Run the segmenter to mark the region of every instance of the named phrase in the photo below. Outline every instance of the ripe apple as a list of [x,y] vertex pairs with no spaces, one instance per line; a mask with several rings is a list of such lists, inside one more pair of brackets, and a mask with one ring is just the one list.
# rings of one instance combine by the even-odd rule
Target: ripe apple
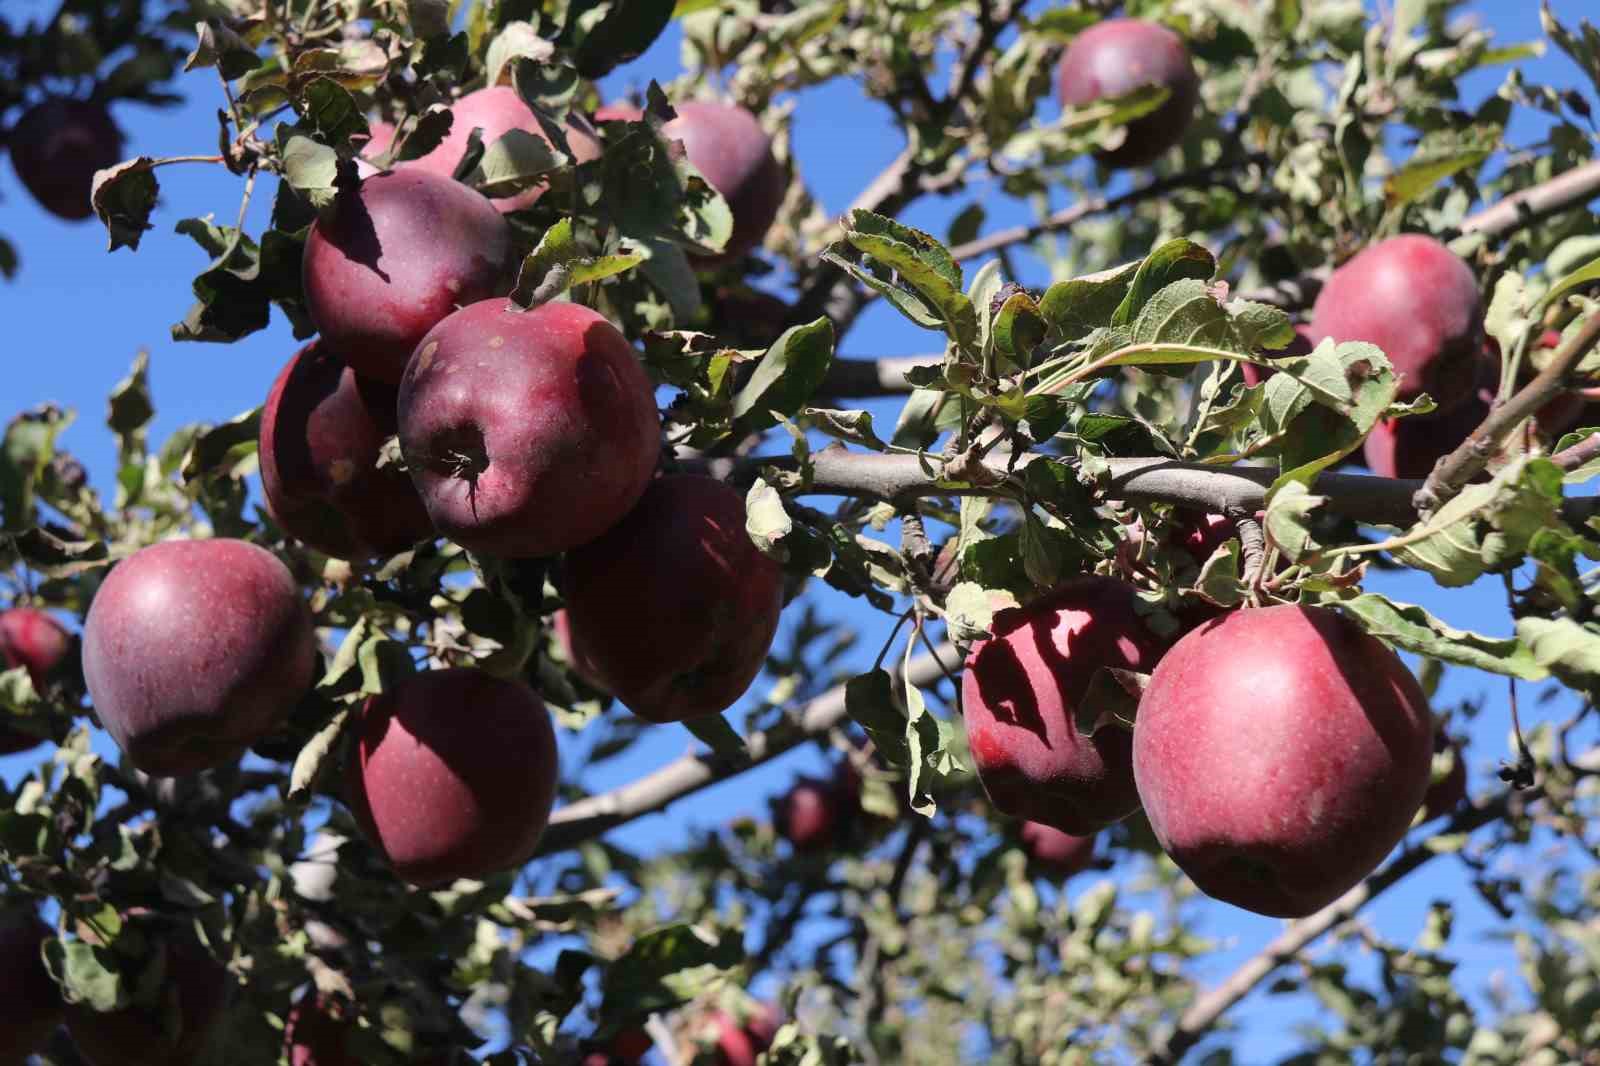
[[274,519],[291,535],[329,555],[350,560],[392,554],[435,535],[431,524],[409,476],[399,466],[378,466],[381,446],[397,429],[397,388],[356,374],[319,340],[301,349],[282,370],[269,393],[259,426],[259,458],[263,490]]
[[1094,834],[1083,836],[1069,834],[1044,823],[1029,821],[1022,823],[1020,834],[1023,845],[1031,860],[1063,881],[1087,868],[1093,861],[1096,838]]
[[778,806],[778,829],[797,852],[812,853],[828,849],[836,842],[841,823],[846,814],[839,791],[831,782],[804,776],[784,795]]
[[407,360],[423,336],[457,307],[509,292],[514,270],[511,231],[491,202],[465,185],[423,170],[396,170],[372,175],[338,194],[332,214],[315,222],[305,243],[303,281],[307,310],[325,340],[357,373],[391,383],[399,382]]
[[547,823],[554,799],[558,770],[556,739],[545,704],[527,686],[474,669],[459,668],[421,672],[363,704],[347,775],[347,801],[358,823],[402,878],[421,887],[434,887],[461,878],[478,878],[522,864],[531,856]]
[[1439,460],[1454,451],[1483,421],[1489,413],[1489,402],[1475,394],[1465,402],[1447,411],[1421,416],[1379,420],[1363,443],[1363,455],[1369,468],[1380,477],[1418,479],[1427,477]]
[[345,1018],[340,1004],[316,994],[308,993],[292,1006],[286,1018],[284,1033],[284,1046],[290,1066],[362,1066],[361,1060],[346,1049],[346,1038],[354,1023]]
[[640,497],[660,455],[660,425],[651,384],[628,340],[599,313],[571,302],[553,302],[524,311],[502,298],[475,303],[451,315],[428,333],[405,370],[398,401],[400,443],[412,478],[436,529],[470,551],[505,557],[547,556],[592,540],[617,523]]
[[171,540],[143,548],[113,567],[91,604],[84,630],[82,660],[87,687],[99,719],[135,767],[156,776],[181,776],[230,762],[277,726],[310,686],[318,659],[312,616],[287,568],[270,552],[238,539]]
[[18,178],[42,208],[60,218],[73,221],[89,218],[93,213],[91,198],[93,179],[97,171],[114,166],[122,160],[123,135],[103,103],[54,97],[41,101],[22,114],[9,132],[8,146]]
[[[450,179],[464,155],[472,129],[481,128],[481,139],[485,149],[513,129],[522,129],[537,136],[548,144],[549,140],[533,112],[512,86],[498,85],[468,93],[451,104],[452,120],[450,132],[434,150],[421,157],[398,164],[399,169],[418,169]],[[568,121],[565,133],[576,163],[588,162],[599,157],[602,147],[597,138]],[[544,186],[536,186],[515,195],[491,201],[502,214],[524,209],[537,201],[544,190]]]
[[969,746],[979,777],[995,808],[1020,819],[1043,822],[1080,837],[1124,818],[1140,807],[1131,765],[1133,739],[1125,729],[1103,725],[1090,739],[1080,735],[1074,716],[1095,672],[1102,667],[1149,673],[1162,653],[1163,643],[1146,628],[1137,611],[1133,587],[1109,577],[1087,576],[1070,581],[1042,599],[995,615],[992,636],[977,643],[969,654],[962,683],[962,707]]
[[[782,571],[755,547],[745,529],[745,502],[737,492],[713,478],[677,474],[652,481],[631,513],[599,538],[568,553],[566,563],[567,610],[574,642],[583,647],[605,686],[633,712],[652,722],[677,721],[717,713],[734,703],[758,675],[775,634],[782,605]],[[648,619],[650,639],[640,639],[640,623]]]
[[1059,62],[1056,78],[1058,95],[1064,107],[1083,107],[1101,99],[1117,97],[1148,86],[1163,86],[1171,91],[1165,103],[1127,124],[1124,143],[1112,150],[1095,152],[1096,159],[1109,168],[1147,166],[1181,141],[1191,123],[1199,95],[1199,81],[1182,38],[1161,24],[1130,18],[1115,18],[1098,23],[1075,36]]
[[741,1025],[737,1019],[723,1011],[714,1011],[708,1019],[709,1027],[714,1027],[716,1034],[715,1050],[717,1066],[755,1066],[758,1057],[770,1047],[783,1020],[771,1005],[763,1005]]
[[1450,740],[1443,732],[1435,733],[1434,749],[1435,756],[1449,751],[1449,768],[1444,775],[1436,780],[1431,779],[1423,799],[1423,822],[1429,821],[1453,812],[1466,798],[1467,786],[1467,776],[1459,741]]
[[1205,894],[1266,916],[1301,917],[1329,904],[1371,872],[1406,831],[1429,782],[1433,725],[1424,693],[1396,655],[1352,620],[1327,608],[1280,605],[1234,611],[1187,634],[1159,662],[1140,702],[1133,748],[1134,772],[1146,814],[1162,847]]
[[694,258],[702,266],[713,266],[734,262],[759,245],[774,221],[786,191],[785,176],[772,151],[771,141],[754,115],[739,106],[709,101],[687,101],[672,105],[678,116],[663,126],[663,137],[683,143],[687,159],[726,200],[733,215],[733,230],[721,254]]
[[[36,690],[42,690],[71,648],[71,635],[45,611],[21,606],[0,612],[0,670],[25,667]],[[43,741],[38,737],[0,724],[0,756],[32,749]]]
[[166,974],[153,1003],[141,1003],[102,1014],[80,1003],[66,1006],[67,1031],[80,1055],[92,1066],[188,1066],[200,1062],[213,1031],[224,1012],[229,993],[228,975],[224,967],[198,946],[167,940]]
[[42,944],[53,936],[52,931],[29,913],[0,914],[0,1004],[5,1004],[0,1016],[0,1063],[22,1062],[30,1053],[40,1050],[63,1018],[64,1008],[59,987],[44,966],[41,955]]
[[582,1061],[582,1066],[635,1066],[653,1048],[653,1041],[643,1029],[630,1029],[618,1033],[602,1048],[595,1048],[587,1053]]
[[605,687],[592,663],[587,647],[574,643],[567,611],[563,608],[555,612],[552,618],[552,625],[572,672],[592,688],[601,689]]
[[1409,402],[1426,391],[1443,411],[1465,403],[1473,393],[1483,341],[1483,314],[1477,279],[1471,268],[1444,245],[1430,237],[1408,233],[1373,244],[1335,270],[1321,290],[1314,306],[1310,333],[1318,341],[1330,337],[1338,341],[1367,341],[1385,351],[1399,380],[1398,399]]

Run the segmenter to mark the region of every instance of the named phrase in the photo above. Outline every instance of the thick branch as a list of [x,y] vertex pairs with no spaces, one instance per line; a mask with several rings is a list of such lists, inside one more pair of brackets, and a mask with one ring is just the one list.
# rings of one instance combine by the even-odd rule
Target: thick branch
[[1563,469],[1570,472],[1600,457],[1600,433],[1593,433],[1569,447],[1552,455],[1550,459]]
[[1535,186],[1514,193],[1462,221],[1461,233],[1482,233],[1493,239],[1532,224],[1540,219],[1589,201],[1600,195],[1600,161],[1594,161],[1571,169]]
[[[834,728],[846,719],[845,690],[841,684],[811,701],[800,714],[799,726],[755,733],[746,740],[748,761],[733,763],[709,752],[689,754],[648,775],[605,794],[589,797],[565,806],[554,813],[536,854],[545,855],[566,850],[644,815],[659,812],[677,800],[764,763]],[[913,658],[905,675],[919,687],[933,684],[945,675],[937,657],[931,654]],[[959,660],[953,647],[942,644],[938,656],[954,661]]]
[[[1173,1066],[1216,1025],[1221,1018],[1273,972],[1296,957],[1308,945],[1354,916],[1361,908],[1441,853],[1429,849],[1422,840],[1330,905],[1308,917],[1294,921],[1282,933],[1220,983],[1205,993],[1184,1013],[1175,1029],[1154,1048],[1146,1061],[1153,1066]],[[1440,836],[1473,831],[1506,815],[1512,793],[1506,792],[1487,804],[1463,809],[1436,833]],[[1526,794],[1518,797],[1520,803],[1528,798]]]
[[[1111,474],[1104,496],[1134,502],[1163,502],[1224,514],[1230,511],[1256,512],[1264,508],[1266,492],[1279,473],[1274,467],[1241,465],[1222,467],[1157,458],[1119,458],[1108,460]],[[837,443],[812,454],[813,476],[808,493],[873,497],[888,501],[923,496],[972,494],[991,490],[950,488],[927,470],[938,472],[938,460],[914,455],[854,452]],[[1315,482],[1311,491],[1327,498],[1327,509],[1364,523],[1405,527],[1416,519],[1411,499],[1421,481],[1324,472]],[[766,467],[795,471],[796,461],[787,455],[731,460],[712,460],[684,465],[735,483],[751,481]],[[1006,481],[1011,456],[996,453],[982,462],[996,484]],[[1028,463],[1047,456],[1025,455],[1015,458],[1018,471]]]
[[1535,414],[1563,388],[1567,376],[1600,339],[1600,314],[1596,314],[1559,350],[1546,367],[1525,386],[1504,403],[1496,406],[1478,428],[1436,465],[1417,494],[1415,502],[1419,511],[1430,514],[1453,497],[1481,471],[1515,429]]
[[910,392],[912,388],[904,376],[913,368],[940,365],[944,357],[939,354],[891,357],[874,360],[842,358],[834,360],[816,394],[825,397],[866,397]]

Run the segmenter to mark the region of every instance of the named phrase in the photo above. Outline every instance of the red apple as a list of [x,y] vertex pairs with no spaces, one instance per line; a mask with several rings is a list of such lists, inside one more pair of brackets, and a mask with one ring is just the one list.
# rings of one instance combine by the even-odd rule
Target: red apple
[[524,312],[503,298],[464,307],[429,332],[406,369],[398,400],[400,442],[413,480],[438,532],[472,551],[509,558],[552,555],[591,540],[615,525],[640,497],[660,455],[660,425],[650,381],[626,338],[600,314],[577,304],[555,301]]
[[1096,838],[1093,834],[1085,836],[1069,834],[1044,823],[1028,821],[1021,826],[1020,837],[1031,860],[1063,881],[1087,868],[1093,861]]
[[359,824],[402,878],[423,888],[446,884],[458,878],[479,878],[521,865],[531,856],[547,823],[554,799],[558,773],[556,739],[545,704],[524,685],[471,668],[420,672],[363,704],[346,780],[348,803]]
[[92,1066],[188,1066],[200,1062],[228,999],[229,979],[223,966],[197,946],[167,940],[166,975],[153,1001],[101,1014],[82,1004],[67,1006],[66,1027],[77,1051]]
[[[21,607],[0,611],[0,670],[25,667],[37,691],[42,690],[71,647],[71,636],[47,612],[33,608]],[[0,724],[0,755],[11,754],[31,749],[42,742],[41,738]]]
[[1124,818],[1140,807],[1131,766],[1132,738],[1125,729],[1106,724],[1090,738],[1080,735],[1074,716],[1095,672],[1102,667],[1150,672],[1160,655],[1164,644],[1146,628],[1136,609],[1137,598],[1131,586],[1108,577],[1088,576],[1070,581],[1039,601],[995,615],[992,637],[978,642],[969,654],[962,683],[962,705],[969,746],[979,777],[995,808],[1020,819],[1043,822],[1080,837]]
[[604,105],[596,109],[592,116],[595,123],[612,122],[636,122],[642,119],[644,113],[642,109],[629,103],[620,101]]
[[551,619],[553,628],[560,643],[570,669],[577,677],[592,688],[603,689],[604,685],[594,667],[586,647],[574,643],[567,611],[563,608],[555,612]]
[[1436,780],[1431,778],[1423,800],[1423,822],[1429,821],[1453,812],[1466,799],[1467,785],[1467,776],[1460,744],[1440,732],[1435,734],[1434,749],[1435,755],[1448,751],[1450,760],[1449,767],[1445,774]]
[[828,781],[807,777],[799,780],[783,797],[778,806],[778,829],[798,852],[812,853],[828,849],[835,843],[844,813],[837,789]]
[[514,270],[510,229],[490,201],[463,184],[420,170],[397,170],[372,175],[338,194],[331,216],[317,220],[305,244],[302,280],[308,312],[325,339],[357,373],[391,383],[398,383],[409,357],[425,334],[458,307],[508,292]]
[[300,350],[283,369],[270,391],[259,425],[259,458],[263,490],[272,514],[286,532],[325,553],[339,558],[361,559],[398,552],[435,534],[409,476],[399,466],[378,466],[381,446],[397,430],[395,386],[358,376],[321,342],[314,342]]
[[[548,144],[549,140],[533,112],[512,86],[498,85],[468,93],[451,104],[452,122],[449,134],[434,150],[421,157],[398,164],[401,169],[418,169],[448,178],[452,177],[466,150],[473,128],[481,128],[481,141],[486,149],[512,129],[524,130],[537,136]],[[568,121],[565,133],[576,163],[587,162],[599,157],[602,145],[590,134]],[[495,207],[503,213],[525,209],[537,201],[544,190],[544,186],[536,186],[512,196],[493,200]]]
[[1399,419],[1382,419],[1375,425],[1363,444],[1363,455],[1369,468],[1380,477],[1418,479],[1427,477],[1438,461],[1455,450],[1484,420],[1489,412],[1488,402],[1474,395],[1464,403],[1445,412]]
[[20,1063],[31,1053],[41,1049],[63,1018],[64,1010],[59,987],[44,966],[41,954],[42,944],[53,936],[52,931],[29,913],[0,914],[0,1002],[4,1007],[0,1014],[0,1063]]
[[[566,595],[571,632],[610,691],[637,715],[653,722],[677,721],[717,713],[736,702],[759,673],[776,631],[782,604],[782,571],[755,547],[746,531],[744,499],[732,489],[710,477],[674,475],[652,481],[632,513],[600,537],[567,554]],[[642,625],[650,638],[640,639]]]
[[601,1049],[597,1048],[588,1052],[582,1060],[582,1066],[635,1066],[653,1048],[653,1041],[643,1029],[630,1029],[617,1034]]
[[354,1026],[352,1021],[347,1019],[340,1004],[319,995],[308,993],[295,1003],[287,1016],[284,1032],[284,1047],[290,1066],[362,1066],[361,1058],[346,1049],[346,1037]]
[[717,1066],[755,1066],[758,1057],[769,1048],[781,1023],[781,1018],[773,1007],[763,1005],[742,1025],[732,1016],[722,1011],[714,1011],[708,1020],[715,1028],[717,1035],[715,1046]]
[[1370,873],[1406,832],[1429,782],[1433,725],[1424,693],[1396,655],[1352,620],[1327,608],[1281,605],[1234,611],[1187,634],[1161,659],[1141,700],[1134,736],[1134,771],[1146,814],[1162,847],[1205,894],[1248,910],[1281,918],[1309,915],[1336,899]]
[[687,159],[726,200],[733,215],[733,230],[721,255],[695,258],[707,267],[736,261],[760,244],[775,219],[786,191],[785,175],[772,152],[770,139],[754,115],[739,106],[709,101],[687,101],[673,105],[678,116],[665,124],[661,132],[665,138],[683,143]]
[[1371,342],[1386,353],[1399,379],[1398,399],[1409,402],[1426,391],[1443,411],[1466,402],[1473,393],[1483,339],[1483,315],[1477,279],[1471,268],[1444,245],[1430,237],[1408,233],[1373,244],[1335,270],[1321,290],[1314,305],[1311,329],[1313,338]]
[[1122,168],[1149,165],[1181,141],[1193,118],[1199,95],[1199,81],[1182,38],[1161,24],[1130,18],[1115,18],[1098,23],[1075,36],[1059,62],[1056,78],[1058,95],[1064,107],[1083,107],[1102,99],[1118,97],[1148,86],[1162,86],[1171,90],[1167,100],[1152,111],[1128,123],[1124,142],[1116,149],[1096,152],[1096,159],[1107,167]]
[[89,218],[93,213],[91,198],[93,179],[97,171],[114,166],[122,160],[123,135],[103,103],[54,97],[42,101],[25,111],[9,131],[8,146],[18,178],[42,208],[60,218],[74,221]]
[[114,567],[94,598],[84,627],[82,661],[89,693],[101,722],[135,767],[157,776],[185,775],[233,761],[282,721],[310,686],[318,659],[312,616],[287,568],[270,552],[238,539],[170,540],[141,549]]

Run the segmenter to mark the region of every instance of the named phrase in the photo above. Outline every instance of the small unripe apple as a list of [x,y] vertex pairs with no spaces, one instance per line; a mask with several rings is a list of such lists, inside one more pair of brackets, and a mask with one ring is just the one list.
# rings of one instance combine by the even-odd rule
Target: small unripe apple
[[1445,774],[1436,780],[1431,779],[1423,801],[1423,822],[1429,821],[1453,812],[1466,799],[1467,787],[1467,775],[1459,741],[1450,740],[1442,731],[1435,735],[1434,752],[1436,756],[1448,751],[1450,760],[1449,767]]
[[490,201],[465,185],[426,171],[411,169],[377,173],[338,193],[331,216],[317,220],[306,241],[303,262],[303,284],[308,313],[326,340],[357,373],[391,383],[399,382],[407,361],[423,336],[456,308],[510,291],[514,266],[510,229]]
[[1096,158],[1107,167],[1122,168],[1148,165],[1180,142],[1190,125],[1199,96],[1199,80],[1182,37],[1160,24],[1131,18],[1117,18],[1099,22],[1074,37],[1058,65],[1056,79],[1058,95],[1063,107],[1083,107],[1103,99],[1122,96],[1144,87],[1161,86],[1170,90],[1169,98],[1155,109],[1127,124],[1124,143],[1114,149],[1096,152]]
[[426,335],[406,369],[399,393],[399,440],[413,481],[437,531],[471,551],[512,558],[552,555],[592,540],[616,524],[640,498],[660,455],[660,424],[650,381],[626,337],[601,315],[576,303],[552,302],[525,311],[504,299],[491,299],[453,313]]
[[[534,113],[511,85],[496,85],[466,94],[450,105],[452,120],[450,132],[439,145],[426,155],[398,164],[399,168],[424,170],[447,178],[452,177],[466,151],[473,128],[481,128],[481,142],[486,149],[512,129],[524,130],[549,143],[549,139]],[[575,162],[582,163],[599,157],[602,147],[596,138],[569,121],[565,133]],[[525,209],[537,201],[545,188],[537,185],[514,195],[490,201],[501,213]]]
[[[21,607],[0,611],[0,669],[26,668],[35,689],[42,691],[71,648],[71,635],[47,612],[35,608]],[[11,754],[31,749],[42,742],[41,738],[0,724],[0,755]]]
[[95,172],[114,166],[122,160],[123,135],[103,103],[53,97],[36,104],[23,113],[9,132],[8,147],[18,178],[42,208],[60,218],[72,221],[87,219],[93,214],[91,195]]
[[155,776],[179,776],[231,762],[282,722],[310,686],[318,659],[312,616],[287,568],[270,552],[241,540],[220,539],[163,541],[137,551],[113,568],[92,601],[84,629],[82,660],[87,687],[99,719],[135,767]]
[[401,878],[421,887],[434,887],[461,878],[479,878],[521,865],[531,856],[548,821],[559,775],[554,731],[543,701],[523,684],[469,668],[420,672],[363,704],[346,778],[346,799],[358,823]]
[[102,1014],[81,1003],[67,1006],[66,1023],[73,1044],[90,1066],[188,1066],[200,1062],[228,1000],[229,978],[223,966],[197,946],[165,940],[167,954],[165,978],[153,1003],[142,1003]]
[[[598,538],[568,553],[566,564],[566,599],[571,632],[608,689],[638,716],[654,722],[677,721],[717,713],[734,704],[760,672],[777,627],[782,604],[782,570],[757,549],[746,531],[745,503],[739,493],[713,478],[674,474],[651,481],[633,512]],[[641,619],[649,619],[650,639],[639,640]]]
[[1139,706],[1133,749],[1134,771],[1146,815],[1162,847],[1205,894],[1257,913],[1281,917],[1304,917],[1332,902],[1370,873],[1406,832],[1429,784],[1433,726],[1425,695],[1396,655],[1352,620],[1327,608],[1280,605],[1234,611],[1183,636],[1155,668]]
[[1104,724],[1090,737],[1081,736],[1074,715],[1096,671],[1103,667],[1149,673],[1162,653],[1163,643],[1146,628],[1136,609],[1137,598],[1131,586],[1108,577],[1089,576],[1070,581],[1039,601],[995,615],[992,636],[977,643],[969,654],[962,682],[962,706],[969,747],[980,779],[995,808],[1020,819],[1042,822],[1081,837],[1127,816],[1140,807],[1132,772],[1132,738],[1126,729]]
[[383,442],[397,431],[397,387],[359,376],[320,341],[300,349],[278,376],[267,399],[260,422],[258,451],[262,485],[272,515],[287,533],[329,555],[350,560],[392,554],[434,536],[434,530],[409,476],[398,465],[378,466]]
[[1027,821],[1021,826],[1020,837],[1031,860],[1063,881],[1087,868],[1094,859],[1096,835],[1080,836],[1066,833],[1054,827],[1039,822]]
[[1313,309],[1311,332],[1315,340],[1366,341],[1385,351],[1399,380],[1397,398],[1407,403],[1428,392],[1442,412],[1469,400],[1475,385],[1483,339],[1483,314],[1477,278],[1470,267],[1436,239],[1418,234],[1406,234],[1374,243],[1334,271],[1319,293]]
[[0,1063],[22,1062],[31,1053],[41,1049],[65,1015],[60,989],[45,967],[41,955],[41,945],[52,936],[52,931],[30,914],[0,913],[0,1006]]

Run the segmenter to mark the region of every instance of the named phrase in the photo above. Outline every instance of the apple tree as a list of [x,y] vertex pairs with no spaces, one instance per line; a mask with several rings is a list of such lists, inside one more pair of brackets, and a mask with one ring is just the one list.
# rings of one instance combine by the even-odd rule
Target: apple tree
[[[1403,0],[1378,17],[1356,0],[257,0],[68,4],[48,22],[0,26],[0,127],[19,182],[47,212],[103,223],[114,256],[185,238],[206,257],[170,339],[223,345],[272,328],[286,339],[261,404],[157,439],[147,355],[109,392],[117,465],[96,482],[73,453],[72,413],[47,403],[10,413],[0,450],[0,743],[21,769],[0,788],[0,1060],[60,1064],[715,1064],[1234,1062],[1236,1007],[1271,994],[1308,1011],[1282,1062],[1593,1063],[1600,1043],[1600,781],[1598,560],[1600,188],[1600,30],[1544,8],[1541,40],[1498,41],[1460,0]],[[849,83],[894,121],[899,150],[836,216],[807,184],[839,161],[798,154],[791,123],[831,83]],[[773,806],[636,849],[613,832],[803,748],[828,769],[783,782]],[[178,95],[215,104],[189,155],[127,158],[106,101],[172,102]],[[1516,976],[1488,997],[1459,970],[1461,900],[1493,908]],[[615,788],[589,790],[587,772],[671,733],[690,750]],[[169,167],[222,167],[240,199],[195,205],[162,196]],[[868,315],[894,316],[928,355],[841,354]],[[1424,878],[1434,896],[1402,933],[1367,922],[1369,903]],[[1283,923],[1258,952],[1234,958],[1210,933],[1218,918]],[[682,66],[623,95],[607,86],[676,39]],[[1497,774],[1461,743],[1474,721],[1510,738]],[[1456,589],[1493,589],[1500,616],[1466,629]],[[1577,88],[1539,85],[1542,55],[1581,71]],[[0,243],[0,267],[25,291],[18,250]],[[1462,83],[1489,71],[1499,87],[1474,103]]]

